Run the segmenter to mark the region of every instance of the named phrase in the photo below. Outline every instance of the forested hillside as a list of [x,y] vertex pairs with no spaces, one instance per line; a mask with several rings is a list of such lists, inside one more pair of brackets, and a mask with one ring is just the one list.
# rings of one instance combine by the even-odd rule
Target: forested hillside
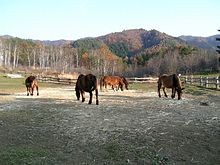
[[208,49],[212,50],[216,50],[216,47],[218,44],[216,40],[216,38],[219,38],[220,36],[220,35],[216,35],[208,37],[203,37],[187,36],[182,36],[178,37],[190,44],[196,46],[200,48]]
[[202,49],[191,44],[184,37],[176,38],[160,32],[156,30],[133,29],[105,35],[95,38],[86,38],[73,41],[60,40],[56,41],[46,41],[26,40],[9,36],[0,36],[0,66],[4,68],[15,69],[19,67],[46,70],[52,70],[58,72],[87,72],[91,71],[97,75],[112,74],[122,74],[128,76],[158,75],[164,73],[184,73],[207,72],[213,72],[217,71],[217,62],[218,55],[214,49]]
[[218,56],[214,49],[203,49],[190,44],[180,38],[173,37],[155,30],[148,31],[143,29],[135,29],[114,33],[99,37],[98,38],[108,45],[110,50],[119,56],[123,58],[123,61],[127,63],[129,67],[128,66],[127,74],[131,75],[142,76],[146,74],[156,75],[164,73],[177,73],[175,72],[183,73],[206,72],[215,72],[217,69],[217,58]]

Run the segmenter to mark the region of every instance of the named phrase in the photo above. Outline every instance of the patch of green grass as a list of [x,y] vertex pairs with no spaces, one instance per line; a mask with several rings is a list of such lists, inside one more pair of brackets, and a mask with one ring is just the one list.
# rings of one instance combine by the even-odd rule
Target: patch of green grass
[[104,157],[106,158],[104,159],[114,160],[112,161],[117,161],[125,159],[124,155],[125,157],[125,154],[123,148],[124,147],[119,144],[121,143],[113,142],[109,142],[111,143],[107,143],[106,146],[104,146],[105,153]]
[[0,160],[1,164],[8,165],[44,165],[53,164],[51,158],[47,157],[49,156],[48,152],[42,149],[38,149],[23,147],[18,147],[14,148],[11,148],[1,153],[0,154]]
[[185,83],[185,87],[184,91],[185,93],[198,96],[199,95],[220,95],[220,91],[219,90],[207,88],[194,85],[186,84]]
[[[8,78],[3,76],[5,75],[0,75],[0,94],[6,93],[10,93],[21,92],[26,91],[26,88],[24,82],[25,82],[25,78]],[[54,84],[50,83],[39,82],[39,91],[42,88],[51,88],[60,87],[63,85],[58,84]]]
[[157,91],[157,83],[148,83],[144,82],[146,83],[133,83],[129,84],[129,89],[131,90],[135,90],[150,91]]

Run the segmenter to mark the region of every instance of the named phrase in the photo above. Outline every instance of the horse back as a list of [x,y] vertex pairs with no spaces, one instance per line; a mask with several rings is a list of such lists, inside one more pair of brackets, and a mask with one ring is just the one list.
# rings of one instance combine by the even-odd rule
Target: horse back
[[171,88],[175,87],[176,88],[180,88],[180,90],[182,85],[180,80],[179,77],[175,74],[169,75],[163,74],[165,75],[160,76],[158,80],[158,85],[159,85],[163,86],[167,88]]
[[104,82],[107,84],[114,85],[118,85],[116,84],[122,83],[122,79],[118,76],[104,76]]
[[76,83],[76,88],[77,90],[81,90],[86,92],[90,92],[96,89],[97,89],[98,84],[96,76],[91,74],[86,75],[82,75],[83,74],[79,75],[79,76]]
[[26,78],[25,83],[26,87],[30,87],[34,85],[37,85],[37,81],[35,76],[30,76]]

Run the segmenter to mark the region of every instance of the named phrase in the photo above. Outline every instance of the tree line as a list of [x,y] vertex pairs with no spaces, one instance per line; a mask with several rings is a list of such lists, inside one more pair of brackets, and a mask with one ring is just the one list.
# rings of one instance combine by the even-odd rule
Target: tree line
[[14,69],[20,67],[24,67],[28,68],[45,70],[49,69],[54,71],[67,73],[76,71],[87,70],[91,70],[98,74],[112,74],[123,69],[121,64],[122,60],[111,52],[106,45],[102,44],[94,49],[85,49],[79,46],[75,47],[71,44],[64,44],[59,46],[51,45],[46,45],[41,42],[37,41],[20,39],[21,38],[13,38],[0,38],[0,66],[7,68]]
[[145,49],[141,51],[133,51],[133,55],[129,50],[129,45],[125,42],[119,41],[107,44],[100,40],[92,38],[87,38],[60,45],[59,46],[50,44],[51,45],[44,44],[43,42],[10,37],[0,37],[0,66],[7,68],[14,69],[21,67],[45,70],[52,70],[58,72],[68,73],[75,72],[87,72],[91,71],[97,75],[115,74],[129,76],[159,75],[165,73],[181,73],[186,74],[206,72],[216,72],[218,69],[218,56],[216,52],[214,52],[187,45],[176,45],[172,44],[172,46],[154,46],[149,49]]

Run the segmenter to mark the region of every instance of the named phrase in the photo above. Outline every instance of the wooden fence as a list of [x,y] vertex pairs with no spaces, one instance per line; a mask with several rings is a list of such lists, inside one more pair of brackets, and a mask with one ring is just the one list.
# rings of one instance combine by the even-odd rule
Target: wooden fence
[[150,82],[155,83],[158,81],[158,78],[152,77],[148,77],[140,78],[134,77],[132,78],[125,78],[127,79],[129,83],[143,83],[147,82],[152,83]]
[[[210,88],[220,89],[220,78],[219,76],[215,77],[202,77],[185,76],[181,76],[181,80],[192,85],[198,85],[203,87]],[[38,79],[42,82],[56,83],[58,84],[71,85],[75,85],[75,84],[77,80],[78,79],[57,78],[59,77],[39,77]],[[159,79],[154,77],[150,77],[140,78],[134,77],[132,78],[125,78],[127,79],[129,83],[145,83],[147,82],[152,83],[156,83],[158,80]]]
[[201,77],[203,76],[199,77],[187,76],[182,76],[181,79],[186,83],[190,83],[192,86],[193,84],[208,88],[212,88],[219,89],[220,84],[219,81],[220,83],[220,78],[219,76],[215,77]]
[[[51,77],[39,77],[38,79],[42,82],[54,83],[58,84],[71,85],[76,83],[77,79],[69,79],[65,78]],[[157,82],[158,78],[147,77],[145,78],[139,78],[133,77],[135,78],[126,78],[129,83],[137,83],[152,82]]]
[[38,79],[42,82],[54,83],[58,84],[71,85],[76,83],[77,79],[69,79],[65,78],[51,77],[39,77]]

